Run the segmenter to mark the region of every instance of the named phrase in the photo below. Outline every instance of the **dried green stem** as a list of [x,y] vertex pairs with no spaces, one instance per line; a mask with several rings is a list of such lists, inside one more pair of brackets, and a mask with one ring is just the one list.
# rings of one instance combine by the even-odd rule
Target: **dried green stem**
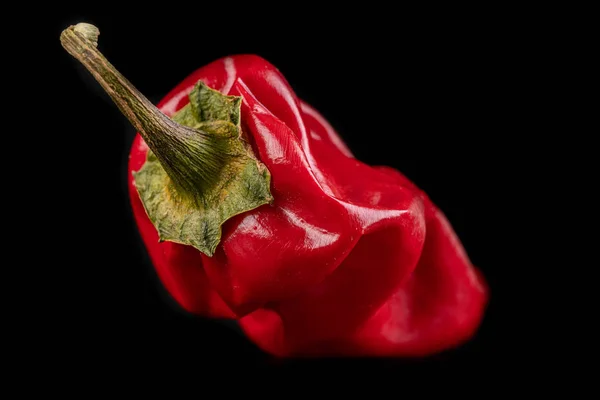
[[63,30],[60,39],[63,47],[74,57],[85,66],[131,123],[137,130],[154,153],[169,176],[179,188],[187,192],[194,192],[211,184],[226,161],[226,154],[219,153],[211,139],[200,131],[178,124],[164,114],[133,86],[96,48],[99,31],[94,25],[81,23]]
[[90,24],[77,24],[66,29],[61,35],[61,42],[64,48],[87,68],[141,135],[150,148],[144,165],[134,173],[134,184],[148,216],[156,228],[161,242],[166,240],[194,247],[208,256],[213,255],[221,239],[223,223],[234,216],[257,208],[274,201],[270,191],[270,172],[254,155],[251,148],[241,137],[241,97],[224,95],[199,80],[188,95],[189,103],[170,118],[163,114],[108,62],[96,47],[99,30]]

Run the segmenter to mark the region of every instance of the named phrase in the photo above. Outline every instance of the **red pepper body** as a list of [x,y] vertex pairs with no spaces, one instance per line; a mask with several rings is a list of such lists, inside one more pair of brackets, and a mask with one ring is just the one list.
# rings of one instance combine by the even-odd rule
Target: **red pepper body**
[[132,173],[142,168],[148,148],[139,134],[135,139],[130,155],[129,188],[134,214],[144,242],[159,276],[168,291],[185,310],[202,316],[236,318],[249,338],[266,351],[276,355],[367,355],[386,356],[425,355],[454,346],[470,338],[480,323],[487,300],[487,288],[483,279],[471,263],[447,220],[426,195],[398,171],[390,168],[369,166],[355,159],[333,129],[319,113],[298,98],[278,70],[259,56],[243,55],[218,60],[196,71],[183,81],[160,102],[159,107],[165,114],[171,115],[188,103],[188,94],[199,79],[223,93],[242,97],[242,129],[251,141],[256,155],[270,170],[274,202],[233,218],[224,224],[222,240],[213,257],[208,257],[191,247],[169,242],[159,243],[156,230],[148,218],[135,188]]

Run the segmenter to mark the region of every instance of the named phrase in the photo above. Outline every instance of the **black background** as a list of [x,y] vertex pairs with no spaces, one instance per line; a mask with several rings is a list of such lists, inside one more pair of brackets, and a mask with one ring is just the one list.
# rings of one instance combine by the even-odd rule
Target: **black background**
[[[151,8],[130,12],[108,12],[101,7],[53,11],[44,24],[44,43],[50,56],[44,62],[45,86],[52,95],[56,130],[52,138],[45,138],[45,153],[51,157],[53,212],[67,217],[52,221],[52,257],[61,266],[39,275],[49,283],[40,293],[44,300],[41,347],[54,354],[74,356],[81,363],[95,363],[99,360],[134,361],[164,368],[163,357],[187,360],[198,366],[224,364],[269,371],[292,369],[305,371],[345,368],[364,371],[459,370],[470,367],[486,374],[500,362],[513,361],[518,349],[533,347],[515,310],[529,307],[517,294],[513,271],[524,268],[525,260],[516,256],[522,245],[514,231],[516,192],[524,195],[536,182],[519,162],[527,150],[520,121],[527,112],[536,72],[529,63],[536,51],[535,37],[514,34],[520,20],[506,21],[485,10],[475,18],[464,10],[430,10],[417,14],[358,9],[346,16],[317,9],[276,9],[231,10],[231,5],[213,5],[200,8]],[[229,325],[188,315],[179,310],[157,281],[133,222],[125,185],[126,161],[135,131],[83,68],[61,48],[58,38],[62,29],[83,20],[100,27],[99,49],[143,93],[155,102],[194,70],[218,58],[239,53],[258,53],[279,68],[299,96],[315,107],[332,123],[358,159],[370,164],[393,165],[420,186],[446,214],[475,265],[482,270],[491,288],[491,302],[478,334],[462,347],[419,360],[274,360],[260,351]],[[357,86],[369,88],[369,98],[358,98]]]

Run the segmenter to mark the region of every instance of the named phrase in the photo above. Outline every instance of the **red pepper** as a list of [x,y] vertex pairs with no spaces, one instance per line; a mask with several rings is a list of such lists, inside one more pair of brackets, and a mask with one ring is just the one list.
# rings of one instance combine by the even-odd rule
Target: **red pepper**
[[[147,161],[148,146],[142,136],[137,135],[132,146],[129,164],[129,192],[134,215],[146,247],[163,284],[181,306],[190,313],[209,317],[236,318],[249,338],[266,351],[279,356],[314,355],[422,356],[456,346],[472,336],[480,323],[489,294],[484,279],[470,261],[454,231],[443,214],[422,191],[399,172],[391,168],[367,165],[354,158],[335,131],[319,113],[297,97],[280,72],[265,60],[255,55],[239,55],[218,60],[195,71],[169,93],[157,106],[165,115],[172,116],[190,102],[189,95],[199,81],[224,94],[241,98],[241,129],[258,160],[269,169],[272,201],[227,219],[222,226],[222,235],[214,253],[199,251],[197,247],[168,240],[159,241],[159,235],[145,208],[134,176]],[[95,67],[65,46],[93,72]],[[81,44],[90,45],[90,37],[80,33]],[[94,75],[104,87],[106,82]],[[369,132],[364,135],[390,133]],[[125,114],[132,120],[125,105]]]

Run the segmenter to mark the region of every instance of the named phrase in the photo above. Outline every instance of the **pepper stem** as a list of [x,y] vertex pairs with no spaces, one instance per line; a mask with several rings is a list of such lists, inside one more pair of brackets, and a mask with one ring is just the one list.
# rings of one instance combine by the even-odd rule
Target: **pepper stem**
[[99,31],[92,25],[81,23],[62,31],[61,42],[64,48],[87,68],[141,135],[150,148],[145,164],[134,174],[134,183],[142,203],[150,220],[154,225],[161,241],[169,241],[194,247],[209,257],[213,255],[221,239],[223,224],[232,217],[272,202],[273,198],[270,192],[270,172],[254,155],[250,146],[241,137],[241,97],[224,95],[199,80],[188,95],[189,103],[170,118],[163,114],[108,62],[96,48]]
[[[85,23],[79,23],[64,30],[59,38],[64,49],[85,66],[139,133],[152,151],[177,187],[189,193],[201,189],[211,182],[218,174],[219,170],[226,161],[224,155],[215,150],[211,140],[201,132],[177,123],[165,115],[132,85],[96,48],[99,31],[95,26]],[[196,164],[190,166],[190,159]]]

